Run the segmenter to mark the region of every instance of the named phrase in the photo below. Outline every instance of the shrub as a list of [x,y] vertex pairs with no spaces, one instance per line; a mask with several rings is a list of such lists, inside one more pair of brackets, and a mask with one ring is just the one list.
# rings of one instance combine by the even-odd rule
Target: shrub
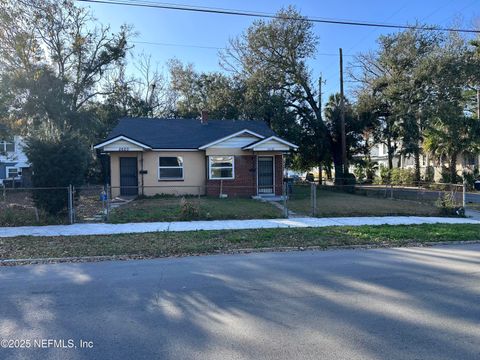
[[476,167],[473,172],[469,173],[464,171],[463,178],[469,191],[474,190],[474,185],[475,181],[479,178],[479,171]]
[[457,200],[456,202],[455,194],[448,192],[446,192],[439,196],[439,197],[436,202],[436,206],[440,208],[443,215],[454,215],[463,216],[465,215],[465,211],[463,207],[457,205]]
[[413,169],[412,169],[393,168],[391,172],[391,183],[394,185],[410,185],[414,184],[414,173]]
[[444,183],[450,184],[451,183],[461,183],[463,179],[462,178],[462,177],[457,174],[456,174],[454,179],[452,179],[452,177],[450,173],[450,169],[442,166],[441,177],[441,182]]
[[346,173],[345,175],[344,173],[343,186],[344,187],[342,187],[345,192],[353,193],[355,192],[355,188],[356,180],[355,175],[350,173]]
[[198,205],[194,204],[193,202],[188,200],[184,197],[180,200],[180,215],[182,220],[190,220],[194,219],[199,218],[200,213]]
[[385,184],[389,183],[390,179],[390,172],[388,168],[383,165],[380,165],[380,180],[381,184]]
[[361,164],[356,164],[354,170],[354,174],[358,182],[363,182],[365,179],[365,170],[363,165]]
[[[26,140],[26,153],[32,168],[32,183],[34,187],[68,187],[70,184],[78,187],[82,185],[86,171],[89,157],[88,148],[81,139],[73,135],[67,134],[57,139],[49,140],[30,138]],[[67,190],[57,189],[59,190],[37,190],[33,192],[33,199],[36,206],[53,215],[57,214],[66,208],[68,203],[68,194]]]

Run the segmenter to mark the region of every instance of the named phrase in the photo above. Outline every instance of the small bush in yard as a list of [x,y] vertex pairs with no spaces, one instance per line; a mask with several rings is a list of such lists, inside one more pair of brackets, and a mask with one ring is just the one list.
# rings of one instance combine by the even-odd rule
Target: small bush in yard
[[462,206],[458,206],[455,198],[455,194],[451,193],[445,193],[439,197],[436,202],[436,206],[440,208],[443,215],[454,215],[463,216],[465,215],[465,211]]
[[395,168],[391,170],[391,183],[394,185],[410,185],[414,184],[414,173],[413,169],[411,169]]
[[184,197],[183,196],[180,202],[180,208],[181,218],[184,220],[190,220],[198,218],[200,214],[198,205],[194,204],[193,202],[188,200]]
[[66,208],[68,203],[68,193],[66,188],[70,185],[79,186],[83,184],[89,157],[88,148],[82,140],[74,135],[67,134],[55,139],[46,139],[31,138],[27,139],[26,154],[32,167],[32,182],[34,187],[63,187],[66,189],[50,190],[37,190],[33,191],[33,199],[36,206],[53,215],[57,214]]

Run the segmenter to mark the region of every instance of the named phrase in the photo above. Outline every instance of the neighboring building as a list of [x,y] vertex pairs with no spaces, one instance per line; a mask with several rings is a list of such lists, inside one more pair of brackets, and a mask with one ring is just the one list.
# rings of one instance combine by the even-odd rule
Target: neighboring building
[[30,166],[23,150],[24,144],[23,139],[19,136],[15,136],[11,138],[0,140],[0,185],[11,186],[12,182],[16,186],[30,186]]
[[[420,168],[421,176],[425,178],[427,173],[427,169],[430,168],[434,181],[438,182],[442,181],[442,168],[448,168],[449,164],[447,160],[443,161],[439,161],[438,159],[433,159],[427,154],[420,154]],[[457,172],[460,176],[463,171],[472,172],[479,167],[479,155],[469,153],[465,153],[458,156],[457,163]],[[388,167],[388,155],[387,146],[384,144],[376,144],[371,147],[370,152],[371,160],[377,162],[379,166]],[[393,167],[395,168],[414,169],[415,165],[413,156],[406,156],[402,155],[397,151],[393,157]],[[379,174],[379,170],[377,170],[377,175]]]
[[110,180],[113,196],[123,195],[186,194],[245,196],[264,195],[282,195],[284,163],[283,155],[298,146],[278,137],[263,121],[225,120],[207,120],[205,113],[202,120],[191,119],[123,118],[103,142],[94,147],[110,156]]

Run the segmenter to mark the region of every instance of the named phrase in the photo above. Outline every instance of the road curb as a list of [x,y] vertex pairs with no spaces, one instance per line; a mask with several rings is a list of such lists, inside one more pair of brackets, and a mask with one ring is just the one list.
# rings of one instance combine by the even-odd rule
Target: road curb
[[93,256],[78,257],[44,258],[10,259],[0,260],[0,267],[9,266],[68,263],[83,263],[92,262],[115,261],[144,260],[164,258],[174,258],[213,255],[245,254],[254,253],[308,251],[346,250],[362,250],[388,248],[425,247],[448,245],[457,245],[480,244],[480,240],[471,240],[469,241],[443,241],[419,243],[420,242],[410,242],[403,244],[390,244],[386,243],[376,244],[352,245],[336,246],[318,246],[296,247],[278,247],[256,248],[235,249],[193,254],[185,253],[186,254],[158,256],[138,255]]

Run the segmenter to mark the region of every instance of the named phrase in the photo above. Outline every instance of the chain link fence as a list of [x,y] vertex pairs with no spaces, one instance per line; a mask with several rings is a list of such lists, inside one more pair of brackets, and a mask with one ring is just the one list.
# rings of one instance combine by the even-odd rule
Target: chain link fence
[[52,206],[56,199],[61,198],[68,205],[69,189],[65,187],[57,188],[16,188],[0,187],[0,226],[20,226],[43,225],[53,225],[66,224],[70,223],[70,212],[68,206],[63,207],[58,211],[56,215],[51,215],[48,211],[37,206],[37,202],[42,201]]
[[[96,185],[78,187],[42,188],[0,188],[0,226],[19,226],[103,222],[116,223],[162,221],[217,220],[238,219],[260,219],[311,216],[319,217],[408,215],[429,216],[462,216],[466,205],[480,209],[480,194],[465,191],[465,186],[457,184],[422,183],[410,186],[354,184],[356,185],[326,183],[319,185],[313,182],[292,182],[286,181],[281,189],[274,188],[272,194],[258,194],[256,185],[246,186],[234,186],[223,183],[208,184],[203,186],[149,186],[115,187]],[[60,204],[60,208],[53,209],[56,215],[50,215],[49,210],[37,204],[42,203]]]
[[466,193],[465,185],[457,184],[431,183],[418,183],[414,185],[405,186],[389,184],[377,185],[325,183],[321,185],[313,182],[298,182],[289,186],[288,203],[288,208],[290,212],[298,215],[327,217],[332,216],[381,216],[396,215],[441,216],[463,216],[469,200],[478,201],[480,206],[480,195]]

